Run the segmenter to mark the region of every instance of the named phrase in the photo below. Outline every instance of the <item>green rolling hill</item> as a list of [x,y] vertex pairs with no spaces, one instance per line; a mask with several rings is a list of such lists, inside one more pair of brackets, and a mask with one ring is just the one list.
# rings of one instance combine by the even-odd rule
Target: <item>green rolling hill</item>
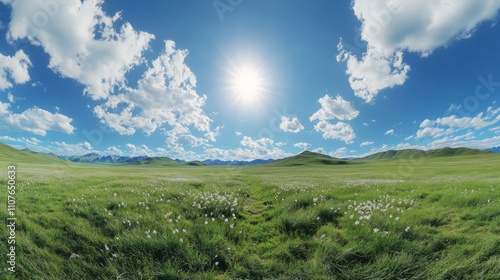
[[6,144],[0,143],[0,161],[7,162],[10,164],[23,163],[48,164],[68,164],[69,161],[60,158],[54,154],[50,154],[35,152],[26,149],[20,150],[14,148]]
[[124,165],[136,165],[141,166],[162,167],[185,166],[202,166],[207,165],[199,161],[183,162],[178,162],[170,158],[166,157],[150,157],[152,158],[147,158],[139,161],[128,163],[124,163]]
[[366,157],[360,158],[355,160],[386,160],[409,159],[415,159],[425,157],[432,157],[437,158],[441,157],[462,156],[469,156],[480,155],[493,154],[493,152],[489,151],[475,149],[463,148],[452,148],[447,147],[439,149],[431,150],[426,151],[414,149],[396,150],[390,150],[373,154]]
[[179,166],[180,164],[174,160],[167,157],[150,157],[152,158],[148,158],[134,162],[128,163],[124,163],[124,165],[138,165],[157,166]]
[[390,150],[373,154],[366,157],[360,158],[355,160],[391,160],[405,158],[419,158],[424,157],[426,156],[426,152],[421,150],[413,149],[408,149],[404,150]]
[[338,165],[349,164],[349,161],[347,161],[336,158],[318,153],[307,151],[305,151],[297,155],[281,159],[274,162],[262,165],[262,166],[275,167],[303,166],[326,165]]
[[265,164],[261,166],[274,167],[305,166],[338,165],[342,165],[360,163],[370,161],[389,161],[402,159],[406,160],[411,159],[427,158],[444,159],[448,157],[481,157],[486,155],[495,156],[496,154],[490,151],[465,148],[447,148],[425,151],[416,149],[394,150],[390,150],[373,154],[366,157],[350,160],[344,160],[321,154],[308,151],[303,152],[295,156],[284,158],[271,163]]
[[493,154],[493,152],[487,150],[483,150],[464,148],[452,148],[447,147],[435,150],[431,150],[427,152],[428,156],[435,157],[439,157],[458,156],[469,156],[478,155]]
[[200,161],[192,161],[190,162],[185,163],[186,165],[191,166],[204,166],[208,165]]

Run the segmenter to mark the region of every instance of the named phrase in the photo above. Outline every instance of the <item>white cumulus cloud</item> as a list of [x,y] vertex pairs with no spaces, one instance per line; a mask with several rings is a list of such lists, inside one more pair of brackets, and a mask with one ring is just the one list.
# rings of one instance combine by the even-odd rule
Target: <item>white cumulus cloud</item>
[[340,95],[333,99],[328,94],[318,100],[322,107],[310,117],[310,121],[319,120],[329,120],[333,119],[344,120],[351,120],[355,118],[359,115],[359,111],[358,111],[353,107],[352,103],[344,100]]
[[403,140],[407,141],[415,138],[413,137],[415,136],[411,135],[407,137]]
[[[215,141],[215,137],[219,135],[220,127],[211,132],[210,128],[211,120],[202,109],[207,98],[205,95],[199,95],[196,91],[196,77],[184,62],[189,51],[176,49],[174,41],[165,41],[165,50],[159,57],[152,61],[152,65],[145,71],[136,88],[127,88],[124,93],[110,96],[106,102],[94,108],[95,115],[104,123],[122,135],[132,135],[138,130],[142,130],[148,135],[154,132],[161,127],[170,126],[171,128],[167,133],[167,144],[173,147],[181,134],[185,140],[187,135],[191,134],[189,128],[194,127],[197,131],[206,132],[205,136],[211,141]],[[187,143],[192,141],[183,141]]]
[[304,129],[304,127],[299,121],[297,117],[292,118],[294,119],[287,118],[289,117],[282,116],[280,125],[280,129],[284,131],[284,132],[288,132],[297,133]]
[[363,141],[360,145],[361,147],[365,146],[369,146],[374,144],[374,142],[370,141],[365,141],[364,143]]
[[419,129],[416,134],[416,138],[434,137],[434,138],[446,135],[450,135],[459,131],[469,129],[477,130],[494,125],[500,121],[500,110],[491,108],[488,108],[486,113],[482,112],[473,117],[460,117],[456,115],[452,115],[432,120],[426,119],[421,122]]
[[355,118],[359,115],[359,111],[356,110],[351,103],[345,100],[340,96],[338,96],[334,99],[327,95],[326,95],[318,100],[322,107],[309,118],[311,122],[317,120],[320,121],[313,127],[317,132],[321,132],[324,139],[334,139],[341,140],[348,144],[352,143],[356,136],[351,126],[344,122],[338,122],[334,124],[330,123],[329,120],[337,119],[340,120],[351,120]]
[[385,54],[373,47],[369,46],[367,51],[360,60],[354,55],[345,50],[340,42],[338,48],[340,54],[336,57],[339,62],[346,62],[347,66],[346,74],[349,76],[349,83],[354,91],[355,95],[363,99],[368,103],[372,102],[377,94],[384,89],[404,84],[407,78],[410,66],[402,62],[403,53],[399,51],[395,53]]
[[416,137],[418,138],[433,137],[431,138],[439,137],[445,134],[446,130],[442,128],[436,127],[426,127],[419,129],[416,134]]
[[30,79],[28,69],[31,65],[31,62],[29,58],[24,52],[23,50],[18,50],[14,56],[5,56],[0,53],[0,90],[4,90],[12,87],[13,83],[20,84],[27,83]]
[[8,93],[7,97],[10,103],[14,103],[15,98],[14,97],[12,94],[13,93]]
[[342,158],[347,157],[348,149],[346,147],[342,147],[335,150],[327,154],[329,155],[336,158]]
[[352,0],[352,7],[355,15],[362,24],[361,31],[361,39],[367,43],[367,50],[363,56],[359,58],[344,47],[341,41],[338,47],[339,53],[337,60],[347,63],[347,73],[349,77],[349,81],[356,95],[362,98],[367,102],[372,102],[375,97],[381,90],[404,84],[408,76],[409,66],[403,62],[403,51],[416,52],[423,56],[429,56],[435,49],[447,46],[456,41],[471,37],[473,33],[481,23],[495,18],[500,8],[500,2],[496,0],[486,0],[482,1],[470,0],[455,1],[443,0],[400,1],[394,0]]
[[22,143],[29,147],[32,146],[38,146],[42,141],[34,137],[26,138],[24,137],[16,138],[9,136],[0,136],[0,140],[2,141],[13,142]]
[[203,138],[199,138],[189,134],[185,135],[180,135],[179,137],[178,144],[185,146],[192,147],[198,147],[202,145],[206,144],[207,140]]
[[324,139],[335,139],[343,141],[347,144],[352,144],[356,136],[352,127],[348,124],[343,122],[339,122],[335,124],[332,124],[327,121],[319,121],[314,127],[317,132],[321,132]]
[[71,125],[72,119],[64,115],[57,113],[54,114],[42,109],[36,107],[28,109],[19,114],[9,111],[10,104],[0,102],[0,129],[5,130],[23,131],[43,136],[47,135],[47,131],[59,131],[68,134],[72,134],[75,128]]
[[49,145],[49,150],[53,153],[57,155],[64,156],[72,156],[76,155],[79,156],[87,154],[96,151],[92,148],[91,144],[85,141],[85,142],[74,144],[67,143],[63,141],[64,142],[59,142],[55,141],[57,142],[52,142],[50,146]]
[[303,150],[305,150],[309,149],[311,145],[308,143],[302,142],[298,142],[300,143],[295,143],[294,146],[295,147],[299,148]]
[[255,140],[254,141],[251,137],[245,136],[244,136],[242,141],[240,142],[242,146],[254,149],[263,149],[271,147],[274,143],[275,142],[271,139],[267,138],[262,138]]
[[394,129],[391,129],[387,131],[383,134],[386,135],[393,135],[394,133]]
[[[42,47],[49,56],[49,68],[64,77],[72,78],[85,86],[85,91],[94,99],[106,98],[114,90],[115,86],[122,86],[125,81],[125,74],[131,69],[142,62],[142,52],[147,49],[150,41],[154,36],[145,32],[137,31],[128,23],[124,23],[118,28],[113,27],[120,18],[119,12],[112,16],[107,15],[102,8],[103,0],[80,0],[58,1],[36,0],[1,0],[5,4],[9,4],[12,10],[7,36],[9,41],[26,39],[34,45]],[[24,59],[26,65],[29,60]]]
[[128,142],[125,146],[127,151],[126,154],[130,156],[154,156],[154,152],[146,145],[142,144],[143,145],[137,145],[129,143]]
[[261,138],[255,140],[248,136],[244,136],[240,143],[242,147],[240,147],[233,149],[224,149],[212,147],[206,148],[203,157],[205,158],[227,160],[243,160],[266,159],[278,159],[292,155],[279,148],[280,144],[275,142],[271,139],[267,138]]

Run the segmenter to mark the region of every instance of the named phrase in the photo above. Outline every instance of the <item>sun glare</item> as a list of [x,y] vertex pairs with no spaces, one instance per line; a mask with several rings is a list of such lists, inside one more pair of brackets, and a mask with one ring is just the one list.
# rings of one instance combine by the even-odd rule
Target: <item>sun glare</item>
[[249,66],[244,66],[234,71],[233,76],[231,83],[231,90],[239,102],[242,102],[246,105],[250,105],[255,102],[259,100],[264,91],[263,84],[263,79],[261,74],[256,68]]

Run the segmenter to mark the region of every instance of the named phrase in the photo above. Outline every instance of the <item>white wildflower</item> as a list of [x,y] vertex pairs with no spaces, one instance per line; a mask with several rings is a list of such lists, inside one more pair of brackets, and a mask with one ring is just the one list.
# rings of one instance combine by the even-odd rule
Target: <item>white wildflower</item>
[[76,258],[80,258],[80,255],[79,255],[75,253],[71,253],[70,259]]

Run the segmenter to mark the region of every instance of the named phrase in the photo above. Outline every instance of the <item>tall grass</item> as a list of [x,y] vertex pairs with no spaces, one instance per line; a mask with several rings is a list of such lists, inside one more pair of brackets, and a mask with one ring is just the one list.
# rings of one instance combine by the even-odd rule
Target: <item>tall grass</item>
[[[4,270],[1,277],[8,279],[498,279],[500,274],[500,179],[489,173],[479,174],[459,181],[454,179],[457,174],[463,174],[463,170],[455,166],[446,177],[439,173],[439,181],[428,176],[433,163],[408,175],[406,179],[387,179],[382,171],[391,169],[393,164],[364,166],[362,172],[357,171],[359,166],[337,166],[325,168],[244,168],[232,177],[215,167],[156,169],[74,166],[56,169],[25,166],[19,173],[17,200],[17,271],[14,275]],[[8,250],[5,241],[0,248],[0,254],[5,257]],[[6,240],[7,233],[0,230],[0,240]],[[6,201],[6,192],[0,192],[0,200]],[[0,218],[7,219],[6,211],[0,211]]]

